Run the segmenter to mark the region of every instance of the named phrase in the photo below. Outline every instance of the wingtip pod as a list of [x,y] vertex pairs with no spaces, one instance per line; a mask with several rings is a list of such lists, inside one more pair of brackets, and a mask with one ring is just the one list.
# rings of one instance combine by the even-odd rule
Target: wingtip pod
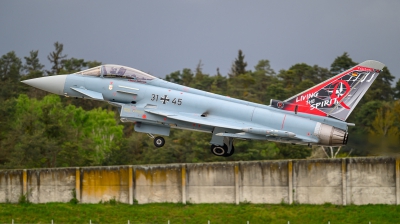
[[336,118],[345,121],[373,82],[385,66],[383,63],[373,60],[367,60],[327,80],[288,99],[282,102],[279,102],[270,105],[274,107],[285,110],[294,110],[296,114],[297,112],[311,114],[319,116],[326,116]]
[[359,66],[370,68],[381,70],[386,66],[382,63],[378,61],[372,60],[368,60],[363,62],[358,65]]

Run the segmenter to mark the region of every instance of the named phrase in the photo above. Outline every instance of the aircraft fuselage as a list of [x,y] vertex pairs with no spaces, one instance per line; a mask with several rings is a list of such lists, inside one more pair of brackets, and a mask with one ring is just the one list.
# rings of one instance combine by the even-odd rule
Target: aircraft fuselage
[[[70,87],[87,89],[93,91],[102,93],[105,101],[120,103],[125,104],[121,109],[121,120],[126,121],[153,123],[159,125],[163,125],[174,128],[185,129],[196,131],[212,132],[214,127],[210,125],[204,125],[193,122],[185,122],[172,119],[165,116],[158,115],[145,112],[145,107],[152,106],[160,110],[181,113],[183,112],[197,117],[202,114],[208,117],[218,117],[228,122],[236,122],[242,124],[244,128],[249,127],[257,127],[261,129],[273,128],[272,129],[289,131],[310,139],[314,143],[318,142],[318,138],[314,136],[314,131],[318,122],[289,113],[285,113],[269,106],[262,105],[215,94],[160,80],[153,80],[148,84],[139,83],[125,79],[113,78],[104,78],[76,75],[69,75],[66,80],[64,90],[64,96],[83,98],[88,98],[87,96],[71,89]],[[296,143],[296,141],[282,141],[285,142],[291,142]],[[263,139],[268,140],[268,136]]]
[[62,75],[45,77],[22,81],[27,84],[43,90],[68,97],[105,101],[119,108],[121,122],[135,122],[135,131],[149,134],[153,138],[155,147],[162,147],[166,141],[160,135],[154,138],[153,134],[168,136],[171,128],[185,129],[212,133],[211,143],[211,152],[218,156],[231,156],[234,152],[233,139],[250,139],[308,145],[339,146],[346,145],[348,138],[348,126],[353,124],[344,122],[361,98],[384,67],[382,63],[376,61],[368,60],[284,101],[272,100],[269,106],[232,98],[203,91],[165,81],[135,69],[124,66],[108,64],[92,68],[69,75]]

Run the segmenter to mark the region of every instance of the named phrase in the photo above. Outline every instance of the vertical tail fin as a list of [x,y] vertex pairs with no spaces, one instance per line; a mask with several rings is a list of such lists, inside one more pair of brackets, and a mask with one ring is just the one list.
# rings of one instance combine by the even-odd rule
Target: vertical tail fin
[[330,116],[345,121],[368,89],[379,74],[385,65],[378,61],[368,60],[357,65],[329,79],[282,102],[272,100],[270,105],[285,110],[292,110],[298,112],[312,114],[322,116]]

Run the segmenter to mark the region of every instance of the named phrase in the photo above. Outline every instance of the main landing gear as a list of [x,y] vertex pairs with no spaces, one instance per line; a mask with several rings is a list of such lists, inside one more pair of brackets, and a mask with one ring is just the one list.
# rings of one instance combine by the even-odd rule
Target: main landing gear
[[225,143],[223,146],[213,145],[211,145],[211,151],[214,155],[219,156],[228,157],[234,154],[234,146],[232,145],[231,149],[229,152],[228,147]]
[[149,137],[154,139],[154,145],[157,147],[163,147],[165,143],[165,139],[163,137],[159,136],[155,137],[151,134],[148,134]]
[[[212,144],[211,147],[211,152],[216,156],[229,157],[233,155],[235,150],[233,144],[233,138],[224,138],[223,145],[218,145]],[[154,139],[154,145],[158,148],[162,147],[164,146],[166,141],[165,140],[163,137],[159,136],[156,137],[152,134],[148,133],[148,135],[149,137]]]

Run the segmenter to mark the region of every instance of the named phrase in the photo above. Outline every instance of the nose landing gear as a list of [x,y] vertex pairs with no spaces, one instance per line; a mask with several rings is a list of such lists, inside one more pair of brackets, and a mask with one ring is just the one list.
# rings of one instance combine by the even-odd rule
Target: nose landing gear
[[159,136],[157,137],[155,137],[154,140],[154,144],[156,147],[160,147],[164,146],[165,142],[165,139],[163,137]]
[[149,133],[148,134],[149,137],[154,139],[154,145],[157,147],[163,147],[165,143],[165,139],[164,138],[160,136],[154,137],[155,136]]

